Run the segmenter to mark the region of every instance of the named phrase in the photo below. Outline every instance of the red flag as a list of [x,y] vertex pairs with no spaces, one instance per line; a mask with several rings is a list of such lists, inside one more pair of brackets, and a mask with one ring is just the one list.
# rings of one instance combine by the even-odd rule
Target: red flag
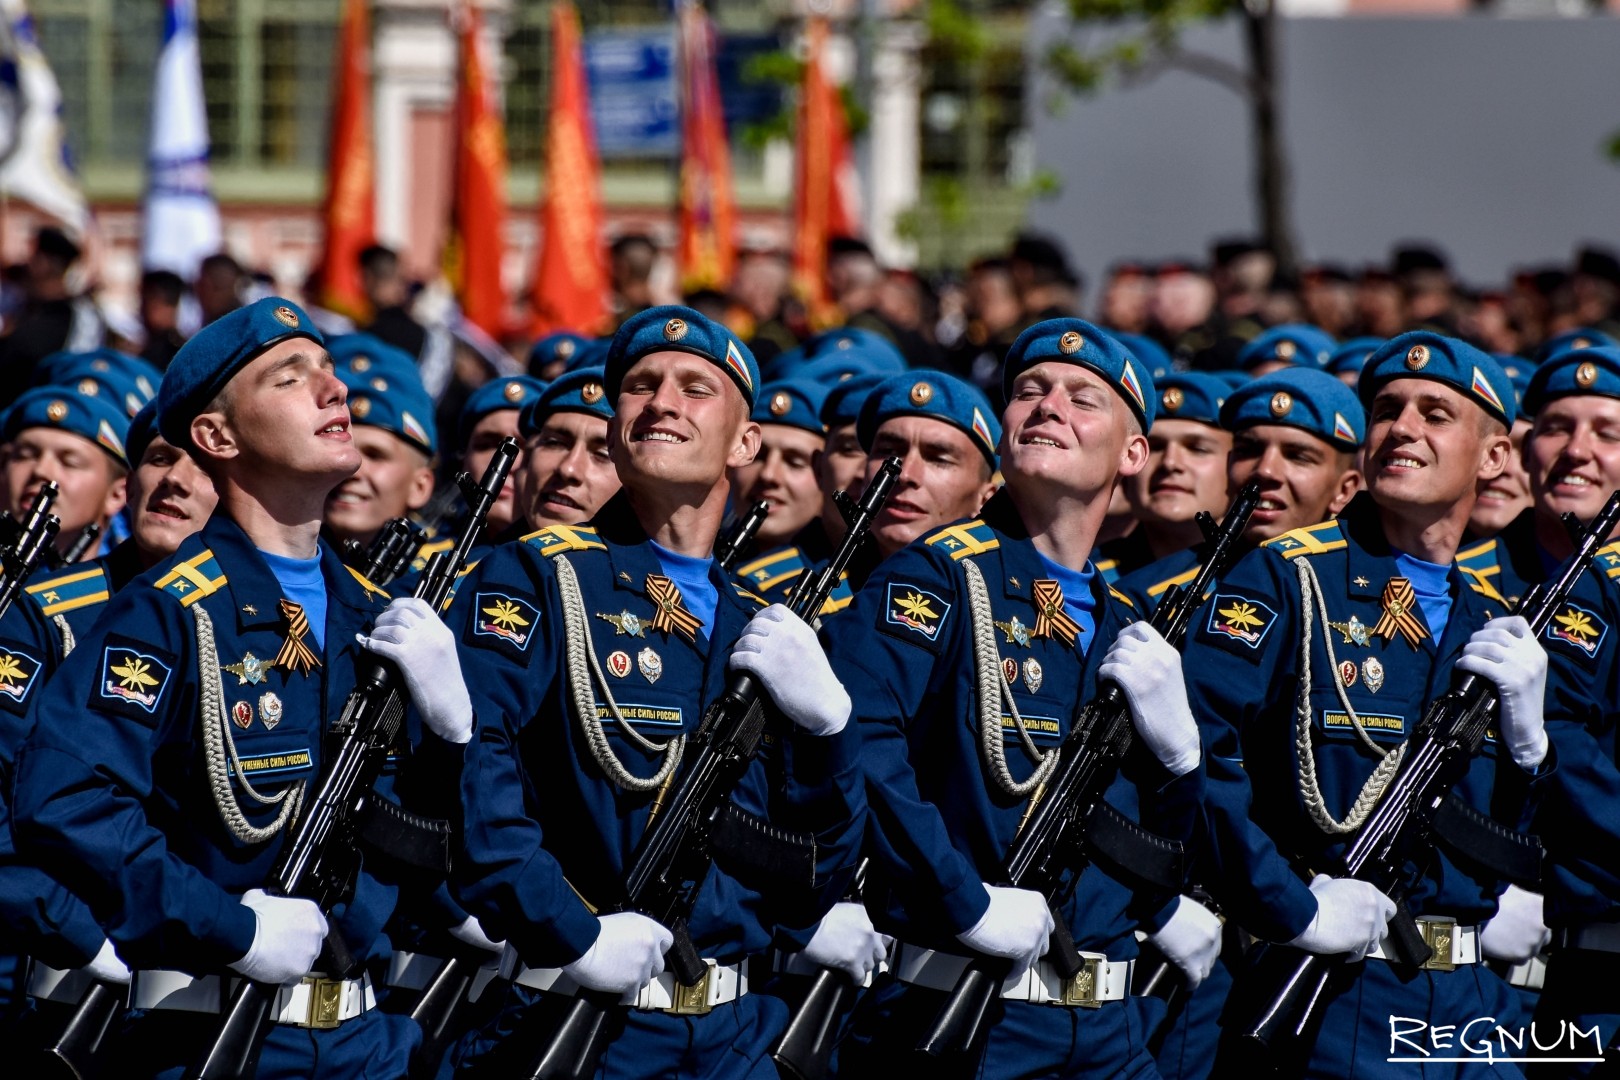
[[321,288],[319,302],[327,308],[358,319],[369,314],[357,256],[374,238],[374,156],[371,130],[370,55],[371,32],[368,0],[346,0],[335,82],[335,105],[329,143],[328,180],[322,215],[325,231],[325,247],[319,273]]
[[845,114],[839,91],[823,71],[823,57],[828,31],[826,19],[813,16],[807,25],[807,50],[797,128],[793,274],[796,287],[815,320],[825,323],[834,316],[825,277],[828,241],[832,236],[857,236],[860,230],[857,178]]
[[735,204],[727,139],[714,60],[716,37],[711,21],[697,0],[679,0],[679,55],[682,119],[682,157],[680,173],[678,265],[685,290],[729,287],[735,262]]
[[506,146],[502,119],[491,76],[493,68],[484,55],[480,13],[470,2],[460,7],[458,85],[454,119],[455,139],[451,228],[443,258],[444,271],[455,290],[466,319],[493,337],[499,337],[504,329],[504,296],[501,285],[502,229],[505,213]]
[[595,333],[604,330],[609,313],[607,305],[608,274],[601,242],[603,214],[600,192],[600,171],[589,108],[589,98],[577,11],[571,2],[560,0],[552,10],[553,71],[552,96],[547,133],[545,195],[540,208],[541,241],[532,299],[536,315],[536,335],[564,329]]

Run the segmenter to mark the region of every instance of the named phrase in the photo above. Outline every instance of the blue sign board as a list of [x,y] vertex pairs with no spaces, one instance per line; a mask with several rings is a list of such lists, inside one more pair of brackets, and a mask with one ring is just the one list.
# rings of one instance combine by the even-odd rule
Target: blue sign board
[[670,28],[627,31],[592,31],[585,36],[585,56],[598,149],[602,158],[645,157],[672,157],[679,152],[679,114],[674,31]]

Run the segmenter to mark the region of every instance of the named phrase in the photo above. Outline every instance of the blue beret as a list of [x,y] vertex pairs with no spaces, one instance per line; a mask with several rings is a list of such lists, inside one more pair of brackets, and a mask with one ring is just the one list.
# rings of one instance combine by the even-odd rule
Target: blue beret
[[348,406],[353,423],[378,427],[391,432],[430,456],[436,454],[437,444],[434,404],[418,380],[395,380],[372,369],[364,373],[341,367],[336,374],[349,389]]
[[761,365],[762,378],[769,382],[781,378],[789,377],[807,362],[802,344],[791,349],[780,352]]
[[369,334],[359,333],[333,337],[326,344],[337,368],[351,370],[362,375],[379,375],[396,382],[410,381],[421,382],[420,370],[416,357]]
[[1309,324],[1283,324],[1264,331],[1241,348],[1237,360],[1238,366],[1247,371],[1262,363],[1270,361],[1282,361],[1290,365],[1303,365],[1322,368],[1329,362],[1337,343],[1333,337],[1319,328]]
[[662,351],[679,351],[702,357],[717,365],[737,385],[751,411],[761,379],[753,353],[727,328],[691,308],[668,304],[643,310],[626,319],[612,338],[605,364],[605,387],[610,397],[616,399],[625,374],[643,356]]
[[1013,380],[1026,369],[1044,361],[1056,361],[1085,367],[1105,379],[1133,411],[1145,432],[1149,429],[1155,414],[1156,394],[1152,376],[1118,341],[1092,324],[1076,318],[1059,318],[1039,322],[1026,329],[1018,336],[1005,358],[1002,370],[1003,397],[1011,400]]
[[192,446],[189,429],[193,419],[214,399],[236,373],[268,349],[291,338],[306,338],[324,347],[323,336],[308,315],[292,301],[271,295],[235,310],[206,325],[180,348],[165,372],[158,395],[159,426],[167,442],[189,452]]
[[1407,377],[1433,380],[1453,387],[1474,401],[1484,410],[1510,428],[1517,414],[1512,384],[1502,369],[1490,355],[1464,341],[1425,330],[1413,330],[1388,340],[1367,359],[1358,383],[1358,393],[1363,404],[1369,408],[1378,390],[1387,382]]
[[1358,376],[1372,352],[1384,343],[1385,339],[1373,336],[1355,338],[1342,343],[1335,348],[1326,366],[1326,370],[1332,375],[1353,374]]
[[585,413],[607,421],[613,419],[612,405],[604,390],[602,368],[586,368],[565,373],[547,385],[543,391],[523,407],[518,418],[522,436],[528,438],[537,433],[547,417],[556,412],[567,411]]
[[497,376],[485,382],[471,393],[464,404],[459,418],[457,448],[462,451],[466,449],[473,430],[486,415],[505,409],[520,409],[537,397],[546,386],[545,382],[529,375]]
[[1230,390],[1234,390],[1247,384],[1252,378],[1248,373],[1239,369],[1219,369],[1208,373],[1222,380]]
[[588,340],[577,350],[565,365],[565,370],[570,372],[585,369],[604,369],[612,338],[594,338]]
[[591,339],[583,335],[570,332],[557,332],[540,337],[531,347],[527,360],[529,373],[536,375],[543,368],[559,361],[568,365],[576,355]]
[[1515,354],[1493,353],[1492,357],[1498,362],[1513,388],[1515,401],[1518,411],[1518,419],[1528,420],[1530,415],[1524,404],[1526,392],[1537,369],[1533,362]]
[[823,402],[820,415],[824,429],[829,431],[833,428],[857,423],[861,408],[870,392],[887,379],[890,375],[873,372],[850,377],[829,388]]
[[759,399],[752,411],[752,419],[762,425],[776,425],[794,427],[822,437],[825,433],[820,417],[820,411],[826,395],[826,387],[813,379],[795,378],[765,384],[761,389]]
[[1554,358],[1572,350],[1596,347],[1604,348],[1620,346],[1620,342],[1610,335],[1598,329],[1587,327],[1563,332],[1544,342],[1536,352],[1535,363],[1539,366]]
[[1535,371],[1524,393],[1525,412],[1533,415],[1547,402],[1571,395],[1595,395],[1620,398],[1620,347],[1594,347],[1566,351],[1553,357]]
[[131,417],[155,397],[163,375],[156,367],[141,359],[106,348],[80,353],[58,352],[44,358],[34,369],[35,385],[75,386],[80,392],[91,395],[105,394]]
[[1220,413],[1222,404],[1231,391],[1225,381],[1211,374],[1199,372],[1168,373],[1162,379],[1155,377],[1155,384],[1160,394],[1156,420],[1190,420],[1216,426],[1220,426]]
[[1222,426],[1234,432],[1259,424],[1275,424],[1298,428],[1318,437],[1341,450],[1354,451],[1365,439],[1365,411],[1355,392],[1337,377],[1323,371],[1301,367],[1278,370],[1247,383],[1232,393],[1220,411]]
[[908,366],[904,356],[890,339],[876,332],[858,327],[837,327],[813,336],[802,345],[804,358],[811,361],[857,349],[874,359],[873,369],[897,372],[905,370]]
[[1144,335],[1109,331],[1148,371],[1156,382],[1173,371],[1173,361],[1168,351],[1156,341]]
[[140,409],[130,421],[125,440],[125,451],[129,466],[134,468],[139,466],[146,450],[158,435],[157,426],[157,412],[155,403],[149,403]]
[[862,448],[870,452],[877,431],[886,420],[902,416],[921,416],[945,422],[962,430],[987,460],[992,470],[998,467],[997,447],[1001,436],[1001,426],[987,398],[977,387],[957,377],[939,371],[929,370],[890,375],[867,394],[857,420],[857,436]]
[[22,394],[6,413],[0,432],[0,441],[9,442],[23,430],[36,427],[57,429],[79,436],[97,445],[122,465],[127,465],[126,444],[130,417],[103,397],[83,394],[72,387],[47,386],[33,388]]

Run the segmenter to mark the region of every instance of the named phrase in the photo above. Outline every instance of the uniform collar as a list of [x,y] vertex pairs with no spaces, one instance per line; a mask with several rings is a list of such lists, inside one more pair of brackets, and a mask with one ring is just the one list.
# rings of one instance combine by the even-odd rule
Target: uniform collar
[[[223,591],[228,593],[239,632],[264,629],[279,629],[282,621],[278,602],[285,597],[282,588],[259,551],[234,520],[216,511],[201,530],[183,544],[177,556],[181,562],[205,549],[212,551],[226,579]],[[323,540],[318,542],[322,573],[330,605],[338,604],[363,613],[371,609],[367,593],[343,565],[332,548]]]
[[[1399,574],[1394,552],[1384,534],[1376,504],[1366,492],[1356,495],[1339,519],[1348,540],[1345,589],[1349,597],[1380,605],[1385,585]],[[1472,607],[1471,598],[1475,595],[1468,580],[1453,561],[1447,578],[1453,609],[1446,628],[1447,638],[1460,627],[1469,624],[1464,612]],[[1444,654],[1443,642],[1434,640],[1433,632],[1420,608],[1416,614],[1430,635],[1422,639],[1428,647]]]

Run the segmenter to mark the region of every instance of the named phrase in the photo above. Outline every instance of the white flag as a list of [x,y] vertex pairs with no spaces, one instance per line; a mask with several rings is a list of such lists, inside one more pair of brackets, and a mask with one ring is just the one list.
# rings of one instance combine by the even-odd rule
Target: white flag
[[72,167],[61,118],[61,98],[58,83],[38,43],[24,0],[0,0],[0,192],[28,203],[59,220],[69,231],[83,238],[89,224],[89,212]]
[[211,189],[208,128],[201,78],[195,0],[167,0],[164,39],[155,70],[141,259],[145,269],[168,269],[188,280],[194,278],[200,260],[221,250],[221,232],[218,208]]

